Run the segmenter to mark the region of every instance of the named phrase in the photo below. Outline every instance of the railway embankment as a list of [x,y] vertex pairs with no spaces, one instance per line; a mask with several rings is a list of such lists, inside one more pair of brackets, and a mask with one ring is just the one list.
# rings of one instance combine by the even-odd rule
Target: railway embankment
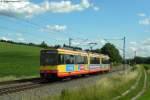
[[[99,100],[97,99],[104,100],[129,100],[133,99],[134,100],[138,99],[142,94],[143,96],[142,90],[145,94],[145,86],[145,82],[147,82],[147,77],[146,79],[147,74],[143,67],[141,66],[137,66],[136,69],[133,70],[128,68],[128,69],[124,71],[120,71],[109,73],[106,74],[106,73],[101,74],[92,76],[88,76],[70,80],[64,81],[55,82],[49,83],[45,83],[43,84],[37,83],[38,87],[32,89],[32,87],[23,91],[19,91],[14,93],[8,94],[7,93],[3,95],[0,96],[0,100],[52,100],[77,100],[75,99],[82,100],[90,100],[94,99]],[[32,84],[33,86],[35,85],[33,84]],[[149,76],[148,79],[149,81]]]
[[129,100],[135,97],[139,94],[143,87],[146,73],[145,72],[143,67],[141,66],[136,66],[138,67],[134,70],[127,70],[124,72],[119,73],[115,74],[110,77],[107,77],[103,78],[96,82],[96,84],[88,87],[83,87],[79,89],[70,90],[66,89],[63,90],[60,95],[52,96],[46,99],[49,100],[49,99],[56,100],[90,100],[94,100],[92,99],[99,100]]
[[150,65],[142,65],[145,67],[147,74],[147,80],[146,85],[147,86],[143,87],[143,91],[141,91],[141,94],[139,98],[137,99],[140,100],[150,100]]
[[131,87],[120,95],[121,96],[117,96],[119,97],[114,100],[138,100],[139,98],[139,96],[140,98],[142,94],[143,95],[145,91],[147,80],[147,74],[145,68],[141,65],[137,65],[139,69],[139,76],[136,81],[135,84],[131,85]]
[[[118,71],[116,72],[106,73],[95,75],[82,77],[69,80],[61,80],[57,82],[43,83],[42,84],[40,83],[35,82],[36,88],[32,88],[21,91],[18,91],[10,93],[9,92],[7,93],[4,91],[6,93],[0,96],[0,100],[43,100],[43,98],[45,99],[47,97],[61,94],[63,91],[68,90],[76,90],[80,89],[84,87],[85,89],[85,87],[87,88],[94,85],[100,81],[100,79],[104,78],[105,77],[110,77],[114,75],[115,74],[120,73],[120,70],[118,73]],[[18,86],[17,85],[17,90],[20,89],[22,89],[19,85],[19,89]],[[13,92],[15,88],[11,88],[10,90],[14,89],[13,90]],[[31,83],[33,86],[35,85]],[[27,86],[27,88],[29,87],[31,86]]]

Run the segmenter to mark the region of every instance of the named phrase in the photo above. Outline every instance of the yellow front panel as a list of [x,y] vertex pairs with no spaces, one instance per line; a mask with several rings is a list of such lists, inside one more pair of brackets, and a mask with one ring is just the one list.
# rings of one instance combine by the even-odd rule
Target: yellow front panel
[[57,68],[58,72],[66,72],[66,65],[58,65]]

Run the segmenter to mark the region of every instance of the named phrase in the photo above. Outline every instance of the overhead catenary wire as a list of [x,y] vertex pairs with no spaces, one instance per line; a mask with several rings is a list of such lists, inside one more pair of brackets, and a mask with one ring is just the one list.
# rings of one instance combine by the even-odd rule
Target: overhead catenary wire
[[[37,27],[40,32],[38,33],[47,33],[39,30],[39,29],[43,27],[39,25],[39,24],[31,22],[27,20],[21,18],[17,18],[8,16],[4,16],[0,15],[0,17],[5,18],[7,17],[10,21],[14,21],[10,19],[12,19],[16,20],[27,23],[28,24],[33,25],[29,27],[32,28],[36,28],[37,30]],[[19,31],[17,30],[19,29],[12,29],[11,27],[11,29],[7,27],[1,26],[2,31],[3,30],[8,30],[6,31],[10,30],[13,31],[17,33],[19,32],[20,33],[29,33],[31,32],[21,31],[23,30]],[[50,37],[48,37],[56,41],[57,43],[58,41],[58,40],[54,38]],[[36,34],[34,37],[37,36]],[[33,37],[32,34],[31,36]],[[43,36],[42,34],[41,36]],[[62,40],[61,42],[63,42]],[[24,24],[23,23],[23,25],[24,25]],[[60,40],[59,39],[59,41],[60,41]]]

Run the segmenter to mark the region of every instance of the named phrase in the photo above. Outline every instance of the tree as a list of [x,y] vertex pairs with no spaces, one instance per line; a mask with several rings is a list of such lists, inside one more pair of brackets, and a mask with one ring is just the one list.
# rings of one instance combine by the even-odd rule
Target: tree
[[54,48],[56,49],[61,48],[61,45],[55,45]]
[[150,57],[143,57],[137,56],[132,60],[137,64],[150,64]]
[[45,42],[44,40],[40,45],[40,47],[47,48],[48,48],[48,46]]
[[119,63],[123,62],[122,61],[122,58],[120,54],[118,49],[112,44],[110,43],[106,43],[101,49],[101,53],[109,56],[110,57],[110,61],[116,64]]

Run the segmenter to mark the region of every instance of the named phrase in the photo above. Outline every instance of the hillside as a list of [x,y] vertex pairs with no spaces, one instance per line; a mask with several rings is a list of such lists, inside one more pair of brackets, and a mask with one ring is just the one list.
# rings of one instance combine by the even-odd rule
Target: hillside
[[39,47],[28,46],[15,44],[8,43],[4,42],[0,42],[0,77],[5,76],[14,76],[18,77],[23,76],[27,76],[38,75],[39,65],[40,65],[39,62],[39,57],[41,48]]

